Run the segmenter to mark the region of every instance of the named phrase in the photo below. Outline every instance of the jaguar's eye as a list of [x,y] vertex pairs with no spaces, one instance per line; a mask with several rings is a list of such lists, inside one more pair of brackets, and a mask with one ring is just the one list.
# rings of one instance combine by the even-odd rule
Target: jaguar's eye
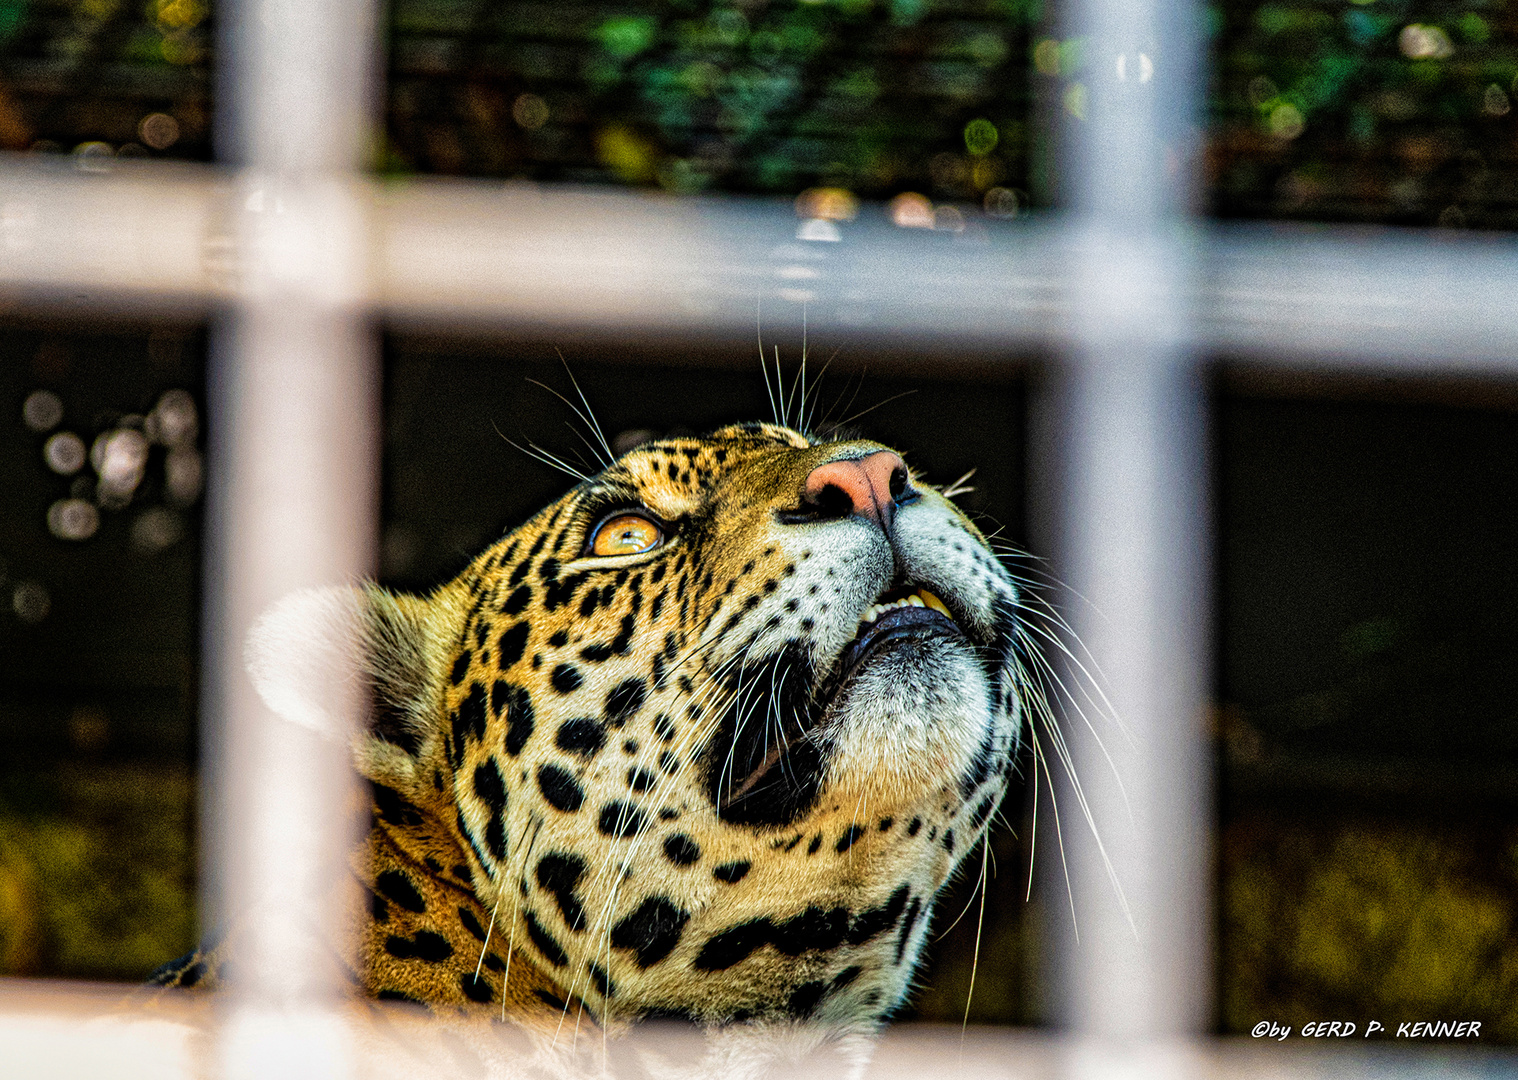
[[642,514],[628,512],[617,514],[603,521],[597,526],[588,543],[588,554],[596,556],[614,556],[638,554],[652,550],[660,546],[666,538],[665,531],[656,523]]

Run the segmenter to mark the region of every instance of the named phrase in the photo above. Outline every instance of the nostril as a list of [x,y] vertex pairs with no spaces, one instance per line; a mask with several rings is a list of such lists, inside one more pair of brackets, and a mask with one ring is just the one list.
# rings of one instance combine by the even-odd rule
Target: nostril
[[805,505],[817,518],[827,520],[847,517],[855,511],[854,498],[839,485],[830,483],[822,486],[820,490],[808,492]]
[[839,485],[830,483],[807,490],[796,508],[779,512],[780,520],[788,524],[801,524],[844,519],[855,512],[854,501],[848,492]]
[[820,464],[809,472],[804,483],[799,508],[786,514],[784,519],[799,523],[804,520],[840,519],[855,515],[867,518],[886,529],[890,528],[897,498],[908,491],[908,477],[904,462],[893,452],[881,450],[856,458],[843,457]]

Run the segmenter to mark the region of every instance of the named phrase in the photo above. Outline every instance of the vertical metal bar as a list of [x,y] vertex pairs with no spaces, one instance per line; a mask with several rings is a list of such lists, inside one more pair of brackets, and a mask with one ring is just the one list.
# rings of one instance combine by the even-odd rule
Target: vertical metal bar
[[1057,1013],[1075,1037],[1074,1074],[1165,1076],[1185,1068],[1173,1051],[1206,1025],[1211,1003],[1208,879],[1210,798],[1203,713],[1207,681],[1208,559],[1204,388],[1191,346],[1187,303],[1195,259],[1182,222],[1190,201],[1202,42],[1193,5],[1182,0],[1071,0],[1066,28],[1081,40],[1082,64],[1067,92],[1063,191],[1073,238],[1071,350],[1052,378],[1039,421],[1052,482],[1047,483],[1058,567],[1071,591],[1065,609],[1112,706],[1090,709],[1091,729],[1069,717],[1073,768],[1094,815],[1099,841],[1082,822],[1073,783],[1060,793],[1075,912],[1050,902],[1058,944]]
[[[227,928],[235,948],[217,1063],[228,1076],[341,1076],[348,1056],[334,1005],[344,983],[340,949],[346,854],[357,835],[346,744],[275,717],[258,697],[243,663],[248,629],[266,607],[298,588],[351,584],[373,572],[376,551],[379,377],[375,336],[362,309],[367,269],[364,210],[350,175],[363,163],[376,45],[373,0],[241,0],[224,13],[219,152],[242,169],[229,211],[239,274],[237,303],[216,325],[210,362],[213,485],[208,510],[205,725],[207,923]],[[362,706],[356,673],[339,665],[326,676],[340,692],[339,721],[350,721]]]

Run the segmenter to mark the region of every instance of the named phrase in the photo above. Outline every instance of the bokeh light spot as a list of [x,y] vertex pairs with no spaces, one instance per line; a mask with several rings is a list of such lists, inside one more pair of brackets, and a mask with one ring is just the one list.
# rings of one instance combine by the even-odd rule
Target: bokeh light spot
[[1412,59],[1446,59],[1454,53],[1453,44],[1445,31],[1437,26],[1413,23],[1404,27],[1398,36],[1398,45],[1404,55]]
[[987,215],[996,218],[1015,218],[1022,213],[1027,204],[1027,195],[1019,190],[1002,187],[993,187],[986,192],[983,202],[983,207]]
[[178,30],[194,27],[204,20],[208,13],[208,7],[199,0],[157,0],[157,20],[162,27]]
[[595,139],[598,160],[616,172],[626,183],[644,183],[653,179],[657,171],[657,150],[629,127],[615,124],[601,129]]
[[929,161],[929,173],[936,187],[947,193],[959,194],[969,178],[969,166],[962,155],[945,152],[936,155]]
[[1060,44],[1057,40],[1051,38],[1040,41],[1035,47],[1033,56],[1035,68],[1040,74],[1051,77],[1058,76],[1060,72]]
[[897,227],[910,228],[933,229],[935,222],[933,205],[927,197],[915,192],[904,192],[893,199],[889,205],[890,218]]
[[176,119],[164,113],[152,113],[142,119],[138,127],[139,137],[145,145],[155,150],[163,150],[177,142],[180,136],[180,128]]
[[843,221],[854,220],[858,211],[858,199],[846,189],[834,187],[820,187],[806,190],[797,197],[795,204],[797,215],[803,218]]
[[22,416],[24,424],[30,429],[39,433],[49,431],[60,423],[63,417],[63,406],[60,398],[53,391],[37,390],[27,396],[23,404]]
[[940,206],[935,209],[933,229],[940,231],[945,231],[957,233],[963,232],[966,226],[965,220],[962,214],[957,208],[950,206]]
[[513,118],[518,125],[527,130],[536,130],[544,126],[549,117],[549,108],[545,100],[537,94],[523,93],[515,99],[512,109]]
[[978,156],[989,154],[996,146],[999,140],[999,132],[992,122],[982,117],[970,121],[966,126],[963,133],[966,148],[970,154]]
[[72,498],[55,501],[48,510],[47,519],[49,530],[58,539],[74,541],[86,540],[95,534],[100,524],[99,512],[93,504],[82,499]]
[[98,172],[108,169],[110,160],[116,155],[114,149],[110,144],[100,141],[89,141],[78,144],[74,149],[73,154],[75,167],[86,172]]
[[91,462],[99,476],[98,498],[102,505],[125,505],[142,479],[149,446],[147,436],[133,428],[121,427],[105,433],[97,438],[91,449]]
[[822,242],[839,242],[842,238],[842,234],[836,223],[826,219],[805,219],[799,223],[796,235],[797,239],[805,241]]
[[188,506],[194,503],[201,493],[203,485],[203,464],[201,455],[193,448],[184,447],[171,450],[165,460],[165,485],[167,495],[171,501],[181,506]]
[[133,522],[130,530],[133,547],[147,554],[154,554],[171,546],[181,538],[184,532],[181,517],[173,511],[163,507],[153,507],[143,512]]
[[1283,139],[1291,140],[1300,136],[1305,129],[1305,120],[1299,108],[1292,103],[1284,102],[1272,109],[1267,120],[1271,134]]
[[1074,83],[1067,88],[1062,100],[1066,112],[1077,120],[1085,121],[1087,113],[1087,89],[1084,83]]
[[194,399],[188,392],[181,389],[174,389],[163,394],[145,422],[145,431],[150,439],[165,446],[174,447],[193,444],[198,434],[198,412]]
[[615,57],[626,59],[645,51],[653,42],[655,34],[654,20],[644,17],[623,17],[608,20],[600,26],[599,36],[603,49]]
[[87,459],[87,451],[83,440],[75,433],[66,431],[57,433],[50,437],[44,447],[44,458],[48,466],[52,471],[61,475],[73,475],[83,467]]
[[46,618],[51,609],[51,598],[46,588],[39,583],[32,581],[17,582],[12,595],[12,608],[17,617],[25,623],[36,624]]

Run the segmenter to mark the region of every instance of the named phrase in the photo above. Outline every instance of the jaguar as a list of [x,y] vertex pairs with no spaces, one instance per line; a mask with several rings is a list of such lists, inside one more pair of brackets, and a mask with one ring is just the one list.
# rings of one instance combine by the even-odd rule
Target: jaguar
[[[357,617],[373,704],[353,754],[372,791],[372,826],[354,865],[368,893],[356,977],[371,996],[522,1018],[572,1015],[606,1027],[671,1014],[714,1026],[794,1020],[871,1031],[906,999],[938,894],[983,838],[1014,769],[1030,693],[1025,683],[1018,585],[972,520],[888,447],[863,439],[813,437],[777,423],[750,423],[638,445],[485,550],[456,578],[425,597],[370,587],[339,591]],[[258,686],[274,703],[291,627],[311,624],[311,606],[332,602],[332,591],[289,598],[256,628],[248,653]],[[212,984],[214,959],[195,954],[162,968],[159,985]]]

